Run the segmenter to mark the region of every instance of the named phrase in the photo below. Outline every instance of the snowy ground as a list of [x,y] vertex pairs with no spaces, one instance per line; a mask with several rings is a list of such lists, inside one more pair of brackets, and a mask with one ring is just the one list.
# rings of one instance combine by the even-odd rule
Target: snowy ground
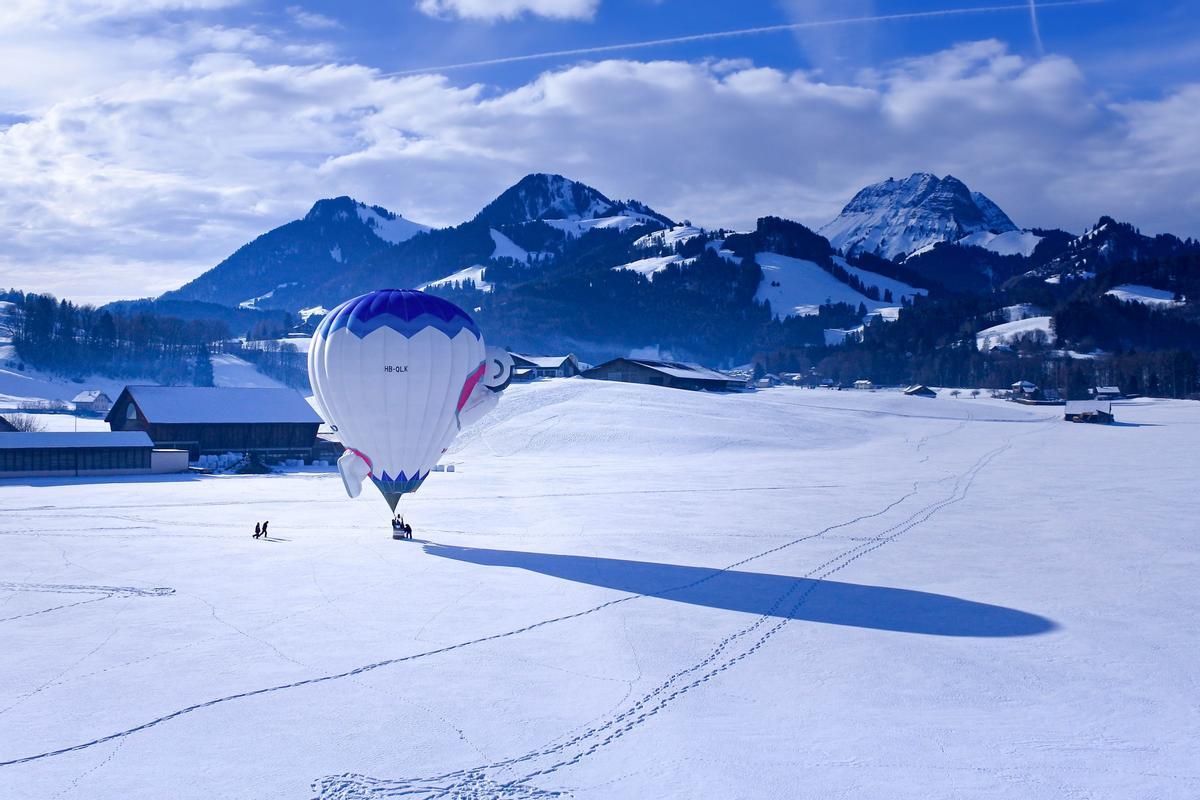
[[[1116,403],[1117,427],[1062,423],[1059,408],[1022,407],[991,400],[905,398],[897,393],[778,389],[743,395],[714,395],[571,379],[513,386],[488,427],[467,431],[449,457],[459,471],[435,476],[405,507],[417,540],[392,541],[378,496],[347,500],[331,471],[272,476],[0,482],[0,798],[485,798],[1194,798],[1200,795],[1200,593],[1194,458],[1200,439],[1200,403]],[[273,539],[255,542],[248,532],[268,518]]]

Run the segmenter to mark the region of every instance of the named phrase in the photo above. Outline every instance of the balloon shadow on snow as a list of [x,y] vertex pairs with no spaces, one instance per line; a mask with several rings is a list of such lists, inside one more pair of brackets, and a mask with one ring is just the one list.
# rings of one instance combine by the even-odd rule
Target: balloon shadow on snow
[[861,628],[954,637],[1011,637],[1044,634],[1059,627],[1045,617],[1001,606],[976,602],[955,597],[892,587],[865,585],[772,574],[591,557],[447,546],[430,543],[424,547],[427,554],[485,566],[517,568],[567,580],[704,607]]

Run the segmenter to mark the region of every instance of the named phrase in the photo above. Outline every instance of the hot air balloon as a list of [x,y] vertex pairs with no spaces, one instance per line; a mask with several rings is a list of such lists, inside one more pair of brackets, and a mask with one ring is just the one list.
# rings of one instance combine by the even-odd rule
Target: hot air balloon
[[460,429],[480,418],[495,406],[499,394],[511,381],[512,359],[505,350],[486,347],[480,329],[466,312],[447,300],[415,290],[375,290],[342,303],[324,318],[314,333],[309,352],[309,374],[318,410],[347,448],[337,464],[349,496],[357,497],[366,478],[372,479],[394,512],[401,496],[419,489]]

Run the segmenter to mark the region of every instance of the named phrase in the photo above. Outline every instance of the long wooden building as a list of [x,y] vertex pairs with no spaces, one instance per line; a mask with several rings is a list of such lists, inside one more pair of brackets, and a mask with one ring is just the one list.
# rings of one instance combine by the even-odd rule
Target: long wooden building
[[584,378],[645,384],[692,390],[727,391],[746,389],[746,381],[695,364],[624,358],[617,358],[582,372]]
[[185,449],[194,462],[202,454],[246,453],[268,458],[311,458],[321,419],[301,395],[290,389],[126,386],[105,418],[113,431],[145,431],[157,447]]

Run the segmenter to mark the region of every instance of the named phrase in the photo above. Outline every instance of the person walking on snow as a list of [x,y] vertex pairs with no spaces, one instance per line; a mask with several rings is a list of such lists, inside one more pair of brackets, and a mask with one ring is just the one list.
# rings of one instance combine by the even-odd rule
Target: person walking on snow
[[261,536],[260,524],[256,522],[253,538],[257,539]]
[[262,538],[268,538],[268,530],[269,521],[264,521],[262,524]]

